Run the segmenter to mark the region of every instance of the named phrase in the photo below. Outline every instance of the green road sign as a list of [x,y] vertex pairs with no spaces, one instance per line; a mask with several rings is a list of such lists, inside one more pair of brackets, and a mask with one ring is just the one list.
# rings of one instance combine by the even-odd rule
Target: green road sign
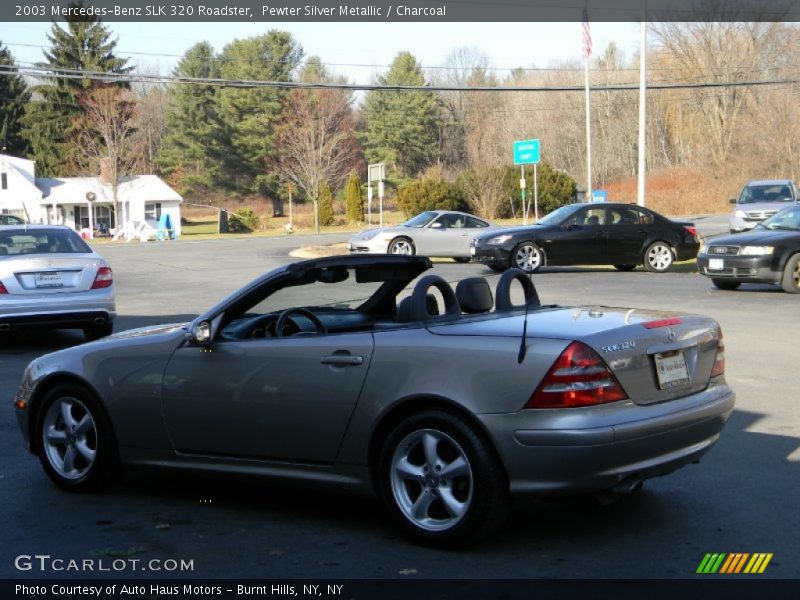
[[514,159],[514,164],[516,165],[535,164],[540,162],[540,140],[538,139],[516,141],[513,143]]

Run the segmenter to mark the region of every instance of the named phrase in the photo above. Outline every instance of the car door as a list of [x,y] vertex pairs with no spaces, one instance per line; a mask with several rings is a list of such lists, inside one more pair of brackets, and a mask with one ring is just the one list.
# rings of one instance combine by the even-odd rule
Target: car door
[[460,238],[458,245],[458,255],[468,256],[470,255],[470,245],[472,240],[476,237],[490,230],[490,224],[487,222],[472,216],[466,216],[466,234]]
[[591,206],[578,211],[562,225],[558,232],[557,238],[548,243],[548,264],[572,265],[577,264],[607,264],[606,227],[607,218],[605,206]]
[[170,436],[177,452],[323,463],[333,462],[366,376],[373,349],[372,333],[353,332],[326,335],[301,335],[232,341],[215,341],[208,349],[186,344],[172,355],[165,372],[163,391],[163,411]]
[[607,247],[609,264],[638,264],[641,260],[641,253],[652,229],[652,216],[634,206],[618,206],[609,208],[609,216],[607,228],[608,234]]
[[[432,256],[465,256],[469,254],[469,238],[465,226],[466,222],[465,215],[447,213],[439,216],[426,227],[425,240],[425,249],[423,253]],[[462,254],[460,250],[461,246],[466,248]]]

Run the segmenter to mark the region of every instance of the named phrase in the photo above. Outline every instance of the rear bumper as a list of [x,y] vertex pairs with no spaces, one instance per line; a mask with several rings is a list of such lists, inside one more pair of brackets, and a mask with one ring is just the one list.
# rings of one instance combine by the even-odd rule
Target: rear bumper
[[33,327],[64,328],[79,328],[98,323],[99,318],[106,322],[113,322],[116,317],[116,308],[113,285],[111,287],[83,292],[56,294],[46,294],[24,298],[8,297],[0,299],[0,331]]
[[[735,397],[730,388],[723,384],[710,387],[704,391],[681,399],[641,407],[630,402],[610,404],[590,410],[580,409],[544,410],[529,410],[503,415],[478,415],[492,437],[508,471],[511,493],[552,496],[608,490],[627,478],[641,480],[667,474],[689,463],[697,461],[716,441],[734,406]],[[579,427],[598,421],[606,421],[605,425],[594,427]]]
[[704,254],[699,256],[697,260],[698,270],[702,275],[717,279],[726,279],[757,283],[775,283],[780,281],[782,276],[782,270],[775,270],[775,261],[772,255],[764,256],[719,256],[723,261],[723,269],[709,269],[710,256]]

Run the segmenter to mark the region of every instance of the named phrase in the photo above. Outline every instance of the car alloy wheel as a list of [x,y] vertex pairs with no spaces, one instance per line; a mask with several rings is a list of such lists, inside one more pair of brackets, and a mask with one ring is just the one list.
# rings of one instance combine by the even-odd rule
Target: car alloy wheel
[[35,446],[44,470],[53,482],[68,491],[95,491],[107,487],[114,482],[120,473],[117,447],[111,425],[105,412],[92,394],[82,386],[74,383],[62,383],[46,393],[36,417],[36,435]]
[[415,249],[413,243],[407,238],[397,238],[390,243],[389,248],[389,254],[411,255],[415,255]]
[[410,537],[419,543],[437,547],[461,547],[493,533],[505,522],[509,509],[507,474],[491,443],[463,416],[442,410],[432,409],[411,414],[391,429],[381,449],[376,465],[380,496],[384,504]]
[[788,293],[800,293],[800,254],[796,254],[787,261],[781,283],[781,285],[784,291]]
[[538,246],[530,242],[526,242],[519,245],[515,250],[513,256],[513,265],[528,273],[532,273],[539,269],[542,263],[542,252]]
[[645,258],[644,265],[647,270],[651,272],[665,272],[669,270],[674,261],[674,255],[670,246],[663,242],[657,242],[649,246],[645,254]]

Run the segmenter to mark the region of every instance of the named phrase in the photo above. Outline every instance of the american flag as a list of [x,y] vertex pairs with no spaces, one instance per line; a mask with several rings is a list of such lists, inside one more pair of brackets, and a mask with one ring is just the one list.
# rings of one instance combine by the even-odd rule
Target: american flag
[[592,53],[592,42],[588,12],[588,2],[584,5],[583,14],[582,31],[583,53],[583,59],[588,60]]

